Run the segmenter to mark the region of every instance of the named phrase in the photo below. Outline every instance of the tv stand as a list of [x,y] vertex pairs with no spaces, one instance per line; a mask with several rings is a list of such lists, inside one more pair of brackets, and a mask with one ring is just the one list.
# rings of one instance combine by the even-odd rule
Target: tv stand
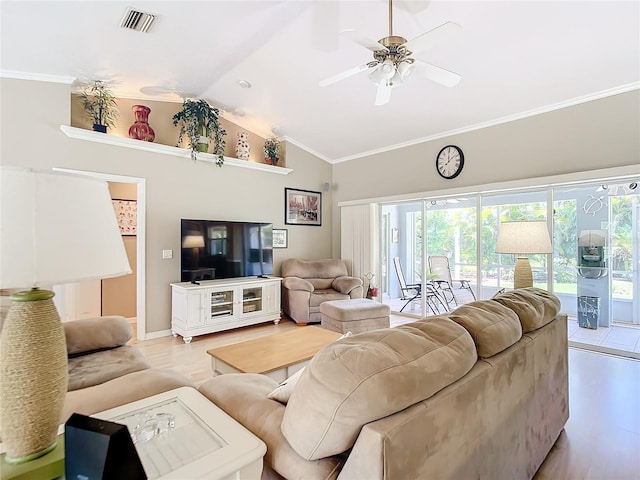
[[174,336],[182,336],[185,343],[190,343],[193,336],[202,335],[270,321],[278,324],[281,318],[280,307],[281,283],[282,279],[278,277],[240,277],[227,279],[209,280],[201,280],[197,283],[189,282],[172,283],[172,308],[171,331]]

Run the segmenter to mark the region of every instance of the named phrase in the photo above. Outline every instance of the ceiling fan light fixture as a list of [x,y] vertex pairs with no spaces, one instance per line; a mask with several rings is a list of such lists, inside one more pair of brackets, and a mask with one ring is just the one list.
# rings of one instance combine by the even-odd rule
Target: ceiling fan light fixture
[[397,69],[398,73],[401,77],[403,80],[408,78],[413,73],[414,67],[412,63],[406,61],[402,61],[398,66]]
[[404,79],[400,73],[401,72],[397,69],[396,68],[396,72],[392,78],[388,81],[390,87],[396,87],[401,85],[404,83]]
[[384,76],[385,79],[390,79],[395,75],[396,71],[395,66],[392,60],[388,58],[383,61],[378,68]]
[[369,76],[370,80],[375,84],[378,85],[382,82],[385,82],[390,78],[387,73],[384,72],[383,65],[381,64],[374,69],[373,70]]

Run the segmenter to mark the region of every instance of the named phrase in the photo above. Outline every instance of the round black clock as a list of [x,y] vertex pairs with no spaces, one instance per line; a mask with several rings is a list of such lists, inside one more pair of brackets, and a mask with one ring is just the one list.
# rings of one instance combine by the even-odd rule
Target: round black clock
[[452,179],[458,176],[462,171],[464,164],[464,155],[462,151],[459,147],[452,145],[448,145],[441,149],[436,158],[436,168],[440,176],[446,179]]

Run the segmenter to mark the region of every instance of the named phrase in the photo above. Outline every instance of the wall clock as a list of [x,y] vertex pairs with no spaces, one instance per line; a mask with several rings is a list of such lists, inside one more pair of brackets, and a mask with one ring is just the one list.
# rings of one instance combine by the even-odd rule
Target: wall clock
[[458,176],[462,171],[464,164],[464,155],[462,151],[459,147],[452,145],[448,145],[441,149],[436,158],[436,168],[440,176],[446,179],[452,179]]

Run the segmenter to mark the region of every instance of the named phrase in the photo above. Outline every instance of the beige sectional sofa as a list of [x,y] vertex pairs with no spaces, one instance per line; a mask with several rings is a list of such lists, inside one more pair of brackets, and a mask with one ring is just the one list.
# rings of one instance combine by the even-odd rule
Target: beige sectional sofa
[[303,325],[314,322],[321,322],[320,304],[327,301],[362,298],[364,291],[361,279],[349,276],[347,267],[343,260],[335,259],[312,260],[286,259],[281,265],[282,283],[282,307],[284,312],[298,324]]
[[127,320],[120,316],[105,316],[96,318],[72,321],[63,323],[69,357],[69,382],[61,422],[65,422],[73,412],[89,415],[182,386],[194,386],[190,380],[179,373],[168,370],[153,368],[136,347],[126,344],[132,337],[132,328]]
[[502,294],[493,299],[465,304],[452,312],[394,328],[371,331],[343,338],[319,351],[300,376],[286,405],[267,397],[278,385],[265,375],[233,374],[217,376],[199,387],[201,392],[268,444],[263,477],[298,479],[361,479],[365,480],[446,479],[532,479],[568,420],[568,392],[566,315],[559,315],[559,299],[545,291],[531,288]]

